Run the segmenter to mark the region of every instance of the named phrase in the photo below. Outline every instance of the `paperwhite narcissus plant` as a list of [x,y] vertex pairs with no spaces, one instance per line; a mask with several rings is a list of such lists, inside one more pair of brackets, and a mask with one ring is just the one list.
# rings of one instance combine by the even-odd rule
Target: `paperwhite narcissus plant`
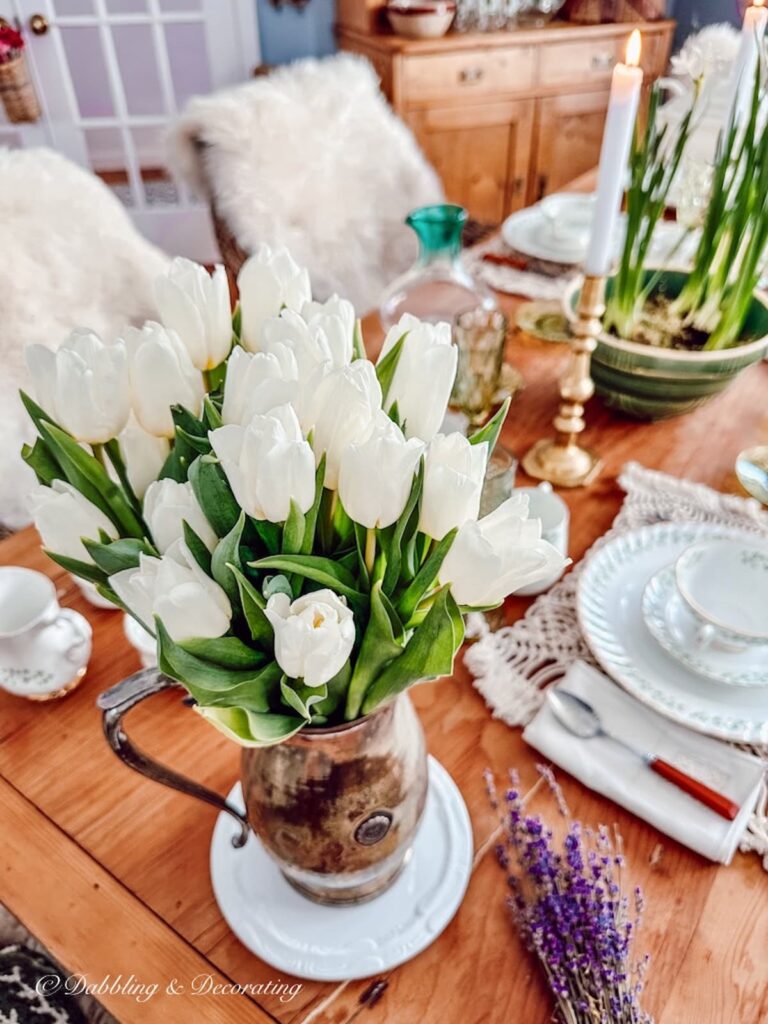
[[50,555],[67,570],[89,581],[157,636],[159,669],[185,686],[201,715],[241,745],[256,746],[280,742],[306,726],[336,725],[373,712],[419,680],[449,674],[463,638],[463,614],[471,608],[493,606],[516,588],[554,573],[564,565],[518,498],[507,502],[489,516],[477,520],[486,465],[506,414],[508,402],[472,437],[439,434],[457,365],[449,327],[404,317],[388,336],[376,366],[367,357],[351,305],[335,296],[322,304],[312,299],[308,275],[282,250],[263,248],[242,267],[240,306],[224,328],[222,279],[178,260],[157,288],[165,323],[127,329],[116,344],[78,333],[58,354],[32,354],[38,402],[21,395],[40,436],[22,455],[38,476],[34,516]]

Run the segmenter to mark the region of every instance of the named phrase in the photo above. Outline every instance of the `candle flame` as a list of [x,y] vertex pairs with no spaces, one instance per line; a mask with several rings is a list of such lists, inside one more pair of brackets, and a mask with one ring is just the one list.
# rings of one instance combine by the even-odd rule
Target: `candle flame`
[[[630,35],[627,43],[625,63],[630,66],[638,67],[641,53],[641,35],[638,29],[634,29]],[[760,0],[761,4],[764,1]]]

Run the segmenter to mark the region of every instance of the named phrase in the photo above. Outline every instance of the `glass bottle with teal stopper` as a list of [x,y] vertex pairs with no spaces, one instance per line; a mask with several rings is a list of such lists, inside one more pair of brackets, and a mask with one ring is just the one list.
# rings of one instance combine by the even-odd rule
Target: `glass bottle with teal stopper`
[[451,323],[458,313],[479,307],[492,311],[498,305],[491,292],[467,271],[460,258],[462,232],[467,219],[467,211],[460,206],[451,204],[436,204],[416,209],[407,216],[406,222],[416,233],[419,243],[419,255],[412,267],[393,282],[385,291],[380,308],[380,317],[386,329],[398,322],[403,313],[409,313],[423,320],[432,322],[445,321]]

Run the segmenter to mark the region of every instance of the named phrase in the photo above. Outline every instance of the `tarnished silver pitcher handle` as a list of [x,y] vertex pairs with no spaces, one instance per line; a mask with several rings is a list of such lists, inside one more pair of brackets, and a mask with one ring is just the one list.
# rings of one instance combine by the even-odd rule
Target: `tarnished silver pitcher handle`
[[102,724],[107,741],[114,752],[126,765],[150,779],[197,798],[226,812],[237,821],[241,831],[231,839],[234,847],[242,847],[247,841],[249,829],[248,819],[220,795],[178,773],[154,760],[133,745],[122,728],[122,719],[128,711],[147,698],[166,689],[178,687],[177,683],[154,668],[148,668],[133,674],[97,697],[97,706],[103,711]]

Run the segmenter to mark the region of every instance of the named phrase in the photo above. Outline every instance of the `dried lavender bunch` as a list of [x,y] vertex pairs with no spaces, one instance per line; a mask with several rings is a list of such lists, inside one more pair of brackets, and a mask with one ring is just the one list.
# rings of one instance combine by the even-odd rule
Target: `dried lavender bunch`
[[621,871],[624,863],[619,836],[614,840],[604,825],[594,832],[571,819],[560,788],[550,769],[539,766],[539,770],[555,794],[561,812],[570,822],[561,850],[540,817],[525,815],[515,774],[502,802],[498,799],[492,775],[485,773],[491,803],[503,813],[504,836],[496,851],[512,892],[508,902],[517,927],[527,947],[537,956],[555,998],[557,1019],[563,1024],[653,1024],[652,1018],[638,1005],[648,958],[633,959],[632,946],[642,912],[642,893],[635,887],[632,901],[622,892]]

